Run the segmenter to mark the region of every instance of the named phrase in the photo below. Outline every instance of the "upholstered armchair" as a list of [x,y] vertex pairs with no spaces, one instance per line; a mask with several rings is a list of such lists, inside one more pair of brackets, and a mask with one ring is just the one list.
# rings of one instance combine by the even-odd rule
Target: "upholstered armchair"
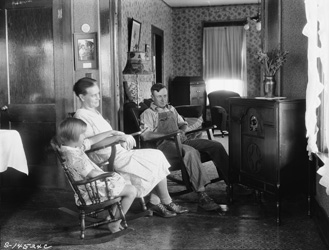
[[208,96],[210,106],[212,125],[215,125],[217,130],[218,128],[221,132],[222,137],[224,137],[225,132],[227,134],[229,130],[229,103],[228,99],[234,97],[239,97],[241,96],[237,93],[232,91],[223,90],[220,90],[209,93]]

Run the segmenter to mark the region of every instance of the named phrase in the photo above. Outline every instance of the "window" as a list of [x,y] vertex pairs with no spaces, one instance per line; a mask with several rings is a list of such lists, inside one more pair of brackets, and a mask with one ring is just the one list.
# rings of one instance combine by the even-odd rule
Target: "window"
[[221,89],[230,90],[238,93],[241,95],[246,95],[246,82],[247,77],[246,66],[246,35],[243,26],[240,22],[233,22],[231,23],[222,23],[224,24],[217,23],[213,24],[209,23],[204,23],[203,34],[203,77],[206,82],[206,89],[207,93]]
[[308,82],[306,94],[306,114],[305,121],[307,132],[308,143],[307,148],[310,155],[313,153],[323,153],[327,155],[324,158],[324,166],[318,169],[318,173],[321,177],[319,183],[326,187],[326,191],[329,196],[329,162],[328,151],[329,133],[328,129],[329,111],[329,97],[328,93],[329,81],[329,31],[327,27],[328,19],[329,18],[326,10],[329,8],[329,1],[315,0],[310,1],[305,1],[305,7],[307,22],[306,26],[304,28],[303,33],[308,39]]
[[328,106],[329,104],[328,87],[328,83],[325,85],[323,69],[321,62],[319,62],[319,70],[320,80],[323,85],[324,83],[324,89],[320,96],[321,103],[319,107],[318,114],[318,124],[319,130],[317,139],[317,143],[319,151],[328,154],[328,138],[324,135],[328,134],[328,130],[329,122],[328,124],[329,114],[329,110]]

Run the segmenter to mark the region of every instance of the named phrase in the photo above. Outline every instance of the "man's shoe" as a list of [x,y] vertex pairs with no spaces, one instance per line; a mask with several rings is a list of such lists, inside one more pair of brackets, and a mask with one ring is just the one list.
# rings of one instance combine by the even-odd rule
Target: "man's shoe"
[[164,203],[165,208],[170,211],[177,213],[175,214],[180,214],[189,212],[188,208],[184,207],[174,203],[175,202],[170,202],[172,203],[165,205]]
[[148,209],[152,211],[153,213],[157,215],[165,218],[169,218],[173,217],[177,215],[175,212],[171,211],[170,211],[162,204],[161,203],[156,205],[149,203],[147,205]]
[[229,207],[225,204],[219,204],[219,206],[222,212],[228,212],[229,211]]
[[199,200],[198,206],[207,211],[210,211],[220,209],[220,206],[216,203],[215,203],[213,199],[209,197],[206,193],[202,192],[200,197]]

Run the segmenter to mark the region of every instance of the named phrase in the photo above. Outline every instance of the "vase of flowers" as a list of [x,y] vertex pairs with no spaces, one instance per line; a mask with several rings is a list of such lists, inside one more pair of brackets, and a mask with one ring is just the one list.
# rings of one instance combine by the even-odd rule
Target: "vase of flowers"
[[275,90],[276,86],[275,75],[280,68],[284,63],[286,61],[286,57],[289,52],[287,51],[283,51],[279,49],[273,49],[272,51],[268,52],[259,51],[256,53],[256,57],[259,62],[263,65],[264,65],[264,89],[265,97],[270,97],[268,98],[274,97]]
[[264,91],[265,97],[270,98],[274,97],[275,90],[276,86],[276,82],[274,76],[266,76],[265,74],[263,82],[264,86]]

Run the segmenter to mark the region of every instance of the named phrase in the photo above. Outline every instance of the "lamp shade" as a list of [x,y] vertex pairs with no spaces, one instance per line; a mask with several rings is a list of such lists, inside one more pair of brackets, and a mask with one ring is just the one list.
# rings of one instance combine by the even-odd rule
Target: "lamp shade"
[[144,66],[145,60],[145,52],[135,51],[133,52],[128,52],[127,57],[127,63],[124,70],[123,69],[123,74],[149,74],[149,72],[144,69],[146,67]]

